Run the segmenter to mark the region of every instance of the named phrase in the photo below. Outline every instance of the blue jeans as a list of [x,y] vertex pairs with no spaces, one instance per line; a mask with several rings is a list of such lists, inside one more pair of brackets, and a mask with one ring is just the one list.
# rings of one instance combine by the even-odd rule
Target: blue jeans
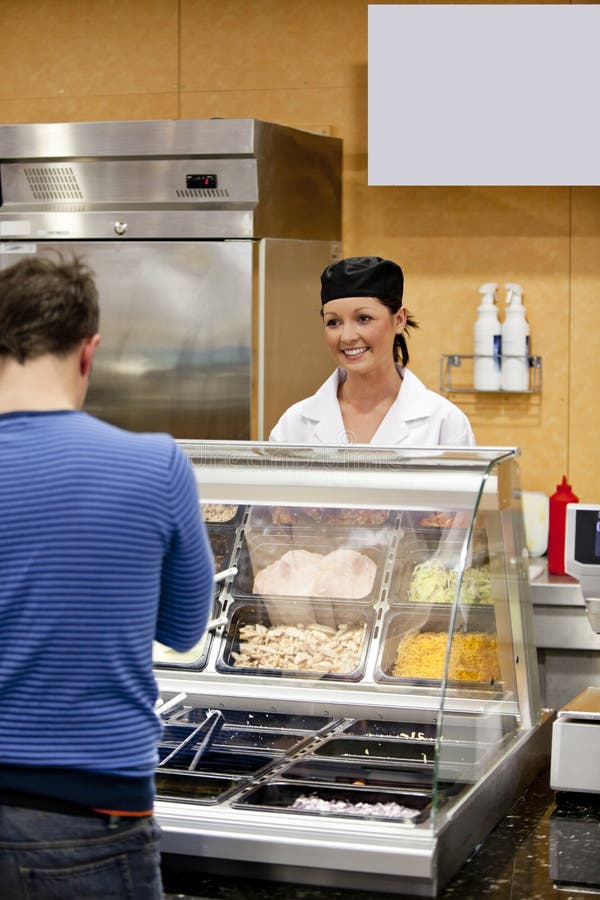
[[30,809],[0,804],[0,895],[3,900],[159,900],[163,897],[160,870],[160,829],[153,817],[125,817],[112,820],[104,816],[81,816]]

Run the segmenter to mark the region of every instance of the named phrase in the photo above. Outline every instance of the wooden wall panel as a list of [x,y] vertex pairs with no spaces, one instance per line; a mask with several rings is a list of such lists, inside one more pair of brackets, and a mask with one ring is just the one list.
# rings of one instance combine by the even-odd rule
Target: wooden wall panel
[[332,122],[331,111],[332,107],[343,113],[349,114],[356,105],[357,87],[356,88],[301,89],[293,92],[276,89],[270,91],[260,90],[212,92],[206,91],[183,93],[181,97],[181,118],[202,118],[214,116],[229,117],[250,117],[293,127],[301,127],[339,136],[337,125]]
[[127,94],[67,97],[59,98],[22,98],[15,100],[0,98],[0,122],[15,124],[43,122],[126,121],[130,120],[178,118],[179,102],[178,93],[167,94]]
[[[367,4],[360,0],[296,0],[292,3],[284,0],[182,0],[182,84],[185,91],[283,90],[294,91],[301,89],[330,87],[355,83],[360,74],[346,63],[354,60],[365,60],[367,52]],[[198,23],[209,22],[211,27],[198,27]]]
[[[532,332],[532,351],[543,358],[543,391],[536,395],[454,394],[453,398],[470,415],[479,443],[521,446],[523,487],[551,493],[563,474],[568,474],[583,500],[600,500],[600,426],[593,410],[599,373],[595,347],[600,314],[600,191],[596,188],[435,188],[369,187],[367,181],[367,0],[119,0],[55,0],[47,5],[30,0],[4,0],[0,5],[0,29],[3,45],[0,61],[0,120],[7,122],[167,118],[250,117],[331,133],[344,139],[343,188],[343,237],[345,254],[379,254],[397,259],[406,271],[406,302],[422,324],[410,342],[413,369],[434,389],[439,389],[439,357],[444,353],[469,353],[480,284],[498,280],[501,310],[506,280],[521,282]],[[440,153],[449,136],[441,134]]]
[[37,98],[135,94],[155,94],[177,91],[179,59],[178,38],[178,0],[54,0],[45,4],[34,0],[3,0],[0,4],[0,32],[2,39],[0,98]]
[[570,333],[570,341],[564,343],[561,352],[568,355],[571,375],[568,402],[569,426],[568,435],[569,473],[575,492],[582,502],[600,502],[600,418],[598,398],[600,382],[600,187],[580,187],[572,190],[572,268],[570,304],[565,307],[565,314],[569,319],[563,333]]

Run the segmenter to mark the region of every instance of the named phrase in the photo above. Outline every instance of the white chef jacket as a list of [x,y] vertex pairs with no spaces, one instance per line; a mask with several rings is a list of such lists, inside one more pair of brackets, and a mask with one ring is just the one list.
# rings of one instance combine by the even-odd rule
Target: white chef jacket
[[[449,446],[475,446],[475,439],[468,419],[460,409],[444,397],[430,390],[408,369],[396,366],[403,379],[402,386],[394,402],[380,424],[370,443],[379,446],[399,445],[412,447]],[[269,440],[275,442],[303,444],[320,444],[335,445],[348,443],[337,395],[340,382],[345,380],[346,374],[342,367],[338,367],[315,394],[291,406],[283,415],[270,433]]]

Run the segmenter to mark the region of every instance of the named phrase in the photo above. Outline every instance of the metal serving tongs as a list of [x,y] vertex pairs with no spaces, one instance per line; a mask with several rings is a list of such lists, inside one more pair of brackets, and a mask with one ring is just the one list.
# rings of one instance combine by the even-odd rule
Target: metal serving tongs
[[172,697],[169,701],[164,701],[159,697],[156,702],[153,710],[162,718],[166,715],[165,714],[182,705],[187,696],[186,692],[182,692]]
[[194,756],[189,766],[189,771],[194,771],[202,756],[209,752],[213,742],[224,723],[225,719],[222,712],[218,710],[210,710],[207,717],[202,725],[204,729],[203,736]]
[[206,627],[207,632],[214,631],[221,626],[227,624],[229,620],[226,615],[222,615],[209,621]]
[[213,741],[224,722],[224,715],[218,710],[209,710],[207,716],[204,721],[197,726],[188,736],[188,737],[160,762],[158,767],[164,767],[176,757],[181,751],[200,740],[200,743],[188,768],[189,771],[194,771],[200,759],[210,748]]
[[217,584],[222,582],[228,578],[229,576],[233,576],[237,574],[238,570],[236,566],[232,566],[214,575],[214,583]]
[[[221,583],[231,576],[235,576],[238,571],[237,566],[233,566],[213,575],[215,584]],[[208,632],[214,631],[221,626],[227,624],[228,620],[227,616],[222,615],[212,619],[207,623],[206,630]]]

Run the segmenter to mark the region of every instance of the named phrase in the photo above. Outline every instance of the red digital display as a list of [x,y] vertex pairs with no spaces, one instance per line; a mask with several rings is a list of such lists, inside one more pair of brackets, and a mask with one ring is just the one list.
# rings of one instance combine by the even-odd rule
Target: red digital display
[[215,189],[217,186],[217,178],[216,174],[186,174],[186,187],[189,189]]

